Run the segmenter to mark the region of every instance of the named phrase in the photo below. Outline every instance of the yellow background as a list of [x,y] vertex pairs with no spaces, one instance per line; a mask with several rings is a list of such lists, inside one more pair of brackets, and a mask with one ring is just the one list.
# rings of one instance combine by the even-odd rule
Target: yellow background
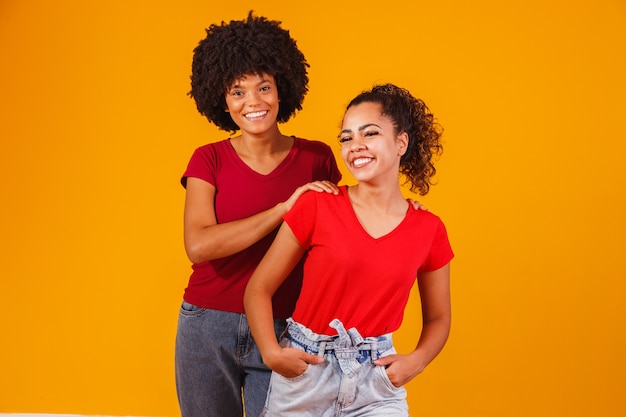
[[[623,0],[502,2],[497,0],[388,2],[337,1],[291,2],[144,1],[2,0],[0,7],[0,237],[0,412],[112,415],[178,416],[173,373],[173,348],[178,307],[190,270],[182,245],[183,190],[178,181],[195,146],[227,137],[198,114],[188,92],[192,51],[210,23],[243,18],[249,9],[283,22],[310,61],[310,91],[298,116],[283,127],[283,132],[326,141],[337,151],[336,137],[344,104],[356,93],[378,81],[397,82],[425,100],[445,128],[445,151],[438,165],[437,184],[422,202],[445,220],[456,255],[453,265],[454,327],[447,347],[431,366],[407,387],[413,416],[625,416],[625,364],[626,273],[624,262],[626,161],[626,4]],[[412,348],[418,332],[419,307],[413,299],[396,342],[403,351]]]

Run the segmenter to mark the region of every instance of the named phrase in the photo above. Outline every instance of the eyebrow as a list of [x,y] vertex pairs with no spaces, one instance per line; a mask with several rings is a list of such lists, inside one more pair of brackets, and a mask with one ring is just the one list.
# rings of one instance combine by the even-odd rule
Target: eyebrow
[[[369,123],[358,127],[357,131],[362,131],[369,127],[374,126],[380,129],[381,127],[378,125],[374,123]],[[339,137],[343,134],[352,132],[352,130],[350,129],[345,129],[341,131]]]
[[[241,82],[242,78],[240,78],[233,82],[232,86],[227,87],[228,92],[229,91],[233,89],[241,88]],[[261,77],[261,80],[254,86],[259,86],[264,84],[267,83],[271,83],[271,80],[268,79],[264,77]]]

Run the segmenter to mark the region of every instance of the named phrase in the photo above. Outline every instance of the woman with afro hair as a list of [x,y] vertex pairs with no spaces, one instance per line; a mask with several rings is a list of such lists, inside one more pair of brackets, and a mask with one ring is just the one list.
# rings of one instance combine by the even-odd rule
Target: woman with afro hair
[[[232,134],[228,137],[195,149],[181,180],[186,192],[184,215],[184,242],[187,255],[193,265],[180,310],[176,340],[175,358],[177,391],[182,417],[242,417],[258,417],[265,401],[271,372],[263,362],[249,330],[243,304],[243,296],[247,282],[269,247],[285,214],[307,190],[336,194],[341,175],[329,146],[325,143],[282,134],[277,124],[288,121],[301,107],[308,88],[307,61],[288,32],[277,22],[250,13],[245,20],[211,25],[193,53],[190,97],[194,99],[199,112],[220,129]],[[273,298],[275,336],[281,335],[292,312],[300,289],[302,270],[297,266]]]

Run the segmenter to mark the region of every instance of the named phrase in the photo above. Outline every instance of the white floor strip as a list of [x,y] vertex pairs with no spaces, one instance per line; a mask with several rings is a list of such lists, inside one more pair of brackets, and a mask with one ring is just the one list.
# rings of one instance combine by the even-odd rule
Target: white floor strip
[[88,415],[66,414],[49,414],[39,413],[41,414],[33,413],[0,413],[0,417],[138,417],[136,416],[112,416],[92,415],[86,416]]

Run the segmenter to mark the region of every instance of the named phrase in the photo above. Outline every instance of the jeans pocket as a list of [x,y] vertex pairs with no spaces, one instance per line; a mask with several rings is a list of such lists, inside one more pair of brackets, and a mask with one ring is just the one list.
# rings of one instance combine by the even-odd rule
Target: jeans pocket
[[288,384],[299,384],[296,386],[302,387],[301,383],[302,384],[307,385],[315,382],[326,369],[329,364],[326,360],[325,362],[318,364],[308,364],[305,370],[301,374],[294,377],[286,377],[279,374],[275,372],[272,373],[277,375],[272,377],[280,379],[285,383]]
[[[401,387],[396,387],[391,381],[386,371],[386,366],[376,366],[378,372],[385,386],[393,391],[398,390],[403,388]],[[397,353],[394,347],[391,348],[383,352],[379,352],[379,357],[383,357],[392,355]]]
[[376,366],[376,369],[378,373],[383,384],[383,386],[392,391],[396,391],[402,389],[402,387],[396,387],[391,381],[386,371],[386,367],[384,366]]
[[183,301],[181,305],[180,312],[182,315],[192,317],[198,316],[204,313],[204,312],[208,310],[205,308],[199,307],[190,303]]

